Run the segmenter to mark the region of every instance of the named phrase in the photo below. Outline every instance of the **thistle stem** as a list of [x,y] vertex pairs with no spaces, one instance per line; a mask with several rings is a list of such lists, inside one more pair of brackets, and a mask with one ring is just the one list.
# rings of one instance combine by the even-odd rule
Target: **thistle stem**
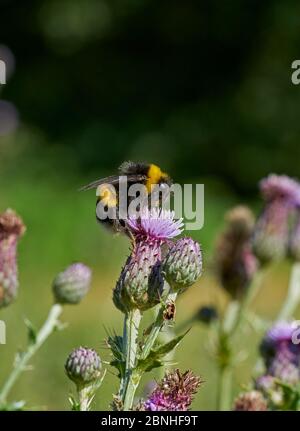
[[258,292],[261,285],[261,280],[263,273],[259,272],[249,286],[239,306],[235,307],[236,303],[231,303],[228,308],[228,312],[224,320],[220,333],[222,336],[222,343],[220,343],[220,334],[219,336],[219,341],[222,351],[218,354],[222,358],[225,351],[226,358],[225,363],[221,362],[219,365],[219,376],[218,399],[218,410],[229,410],[230,408],[232,393],[233,361],[232,340],[244,322],[246,312]]
[[218,392],[218,400],[217,402],[218,406],[218,410],[222,411],[226,411],[230,410],[231,401],[232,383],[232,379],[233,375],[232,371],[232,367],[228,366],[219,369],[219,380],[218,387],[219,385]]
[[[147,357],[151,350],[161,330],[164,323],[164,313],[165,307],[166,306],[162,305],[159,310],[157,316],[149,334],[143,347],[143,350],[141,354],[141,359],[145,359]],[[173,292],[168,295],[167,301],[170,302],[175,302],[177,296],[177,292]]]
[[292,267],[287,295],[284,303],[278,315],[278,320],[286,320],[292,317],[299,304],[300,300],[300,263],[294,263]]
[[27,349],[22,355],[20,359],[15,366],[12,371],[0,392],[0,405],[5,403],[8,395],[12,388],[15,383],[21,374],[25,369],[29,361],[55,329],[59,322],[58,318],[62,312],[62,306],[59,304],[54,304],[50,310],[46,321],[37,334],[34,344],[30,344]]
[[89,410],[90,398],[90,388],[82,387],[84,388],[78,389],[79,406],[79,410],[82,411],[87,411]]
[[123,337],[124,355],[126,359],[124,380],[121,381],[120,392],[121,397],[122,395],[123,406],[123,410],[127,411],[131,409],[134,399],[135,392],[139,383],[139,379],[137,375],[135,375],[134,370],[136,363],[138,332],[141,319],[141,313],[139,309],[135,309],[128,312],[125,317]]

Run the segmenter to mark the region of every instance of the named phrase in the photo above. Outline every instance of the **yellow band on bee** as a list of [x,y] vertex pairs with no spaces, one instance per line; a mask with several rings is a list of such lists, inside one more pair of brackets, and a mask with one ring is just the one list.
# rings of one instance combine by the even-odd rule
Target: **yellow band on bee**
[[161,170],[157,165],[151,164],[150,166],[147,174],[148,178],[145,185],[149,194],[151,191],[152,185],[158,184],[159,183],[161,179],[165,178],[168,175],[161,171]]

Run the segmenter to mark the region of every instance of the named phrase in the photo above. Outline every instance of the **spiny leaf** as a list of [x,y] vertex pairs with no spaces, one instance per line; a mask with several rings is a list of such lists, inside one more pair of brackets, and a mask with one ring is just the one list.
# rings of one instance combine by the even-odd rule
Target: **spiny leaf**
[[172,339],[172,340],[167,343],[162,345],[155,349],[152,349],[149,354],[145,359],[139,359],[137,365],[137,369],[142,372],[147,372],[162,365],[162,359],[178,345],[185,336],[190,330],[189,328],[185,333]]
[[112,335],[114,336],[108,336],[107,340],[106,341],[107,345],[110,349],[114,357],[117,361],[121,361],[124,359],[123,348],[123,339],[122,337],[117,335]]
[[119,373],[119,377],[123,377],[125,374],[125,361],[114,360],[110,362],[110,364],[111,366],[116,368],[117,369]]

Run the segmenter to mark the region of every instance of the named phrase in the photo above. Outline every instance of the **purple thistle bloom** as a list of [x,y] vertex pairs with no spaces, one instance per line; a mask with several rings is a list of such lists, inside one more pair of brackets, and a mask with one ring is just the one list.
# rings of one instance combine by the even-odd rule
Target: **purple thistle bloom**
[[279,321],[281,322],[276,322],[266,334],[265,339],[272,343],[277,344],[282,343],[280,342],[286,341],[291,342],[293,333],[295,332],[295,326],[293,322],[283,321]]
[[260,187],[261,194],[265,201],[268,202],[273,201],[278,199],[283,200],[288,203],[296,206],[300,204],[300,187],[299,183],[295,180],[287,176],[283,175],[270,174],[269,176],[261,180],[259,185]]
[[175,213],[172,211],[155,208],[150,209],[146,208],[142,209],[140,217],[132,216],[128,217],[127,224],[131,232],[136,239],[136,240],[157,241],[162,242],[167,241],[181,234],[183,225],[183,219],[181,218],[177,220],[175,218]]
[[194,375],[191,371],[187,371],[183,374],[178,369],[166,373],[163,379],[156,387],[147,400],[142,404],[142,410],[149,411],[187,411],[192,403],[193,397],[202,382],[200,378]]
[[280,176],[272,174],[260,182],[260,188],[262,196],[265,201],[265,206],[260,216],[257,221],[254,232],[253,242],[253,246],[256,256],[263,262],[267,262],[271,260],[276,260],[284,258],[288,252],[289,240],[289,220],[292,213],[300,204],[300,186],[298,182],[286,176]]
[[23,235],[26,229],[21,218],[12,210],[9,209],[0,215],[0,308],[9,305],[15,298],[17,294],[18,286],[17,250],[18,239]]
[[300,373],[299,375],[300,355],[300,344],[293,344],[292,336],[296,330],[295,325],[291,322],[281,321],[283,322],[277,322],[266,334],[261,344],[260,349],[266,365],[268,374],[289,383],[295,383],[299,381]]

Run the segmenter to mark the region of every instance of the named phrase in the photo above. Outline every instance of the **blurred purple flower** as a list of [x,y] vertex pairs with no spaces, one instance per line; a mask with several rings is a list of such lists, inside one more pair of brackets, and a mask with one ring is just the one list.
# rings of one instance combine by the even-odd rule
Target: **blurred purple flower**
[[26,228],[21,218],[12,210],[9,209],[0,215],[0,308],[9,305],[15,298],[17,294],[18,284],[17,253],[17,246],[18,240],[24,233]]
[[234,403],[234,407],[233,410],[236,411],[264,411],[268,410],[267,406],[267,402],[262,394],[258,391],[253,390],[245,393],[240,394]]
[[287,176],[283,175],[270,174],[269,176],[261,180],[259,184],[261,194],[265,202],[271,202],[275,200],[282,200],[287,203],[293,206],[296,206],[300,204],[300,188],[299,183],[295,180]]
[[289,383],[295,383],[299,381],[300,375],[300,345],[293,343],[292,337],[296,329],[293,322],[282,321],[274,324],[274,325],[266,334],[261,344],[260,349],[266,365],[268,374]]
[[265,206],[260,216],[257,221],[254,232],[253,241],[253,249],[258,258],[264,263],[272,260],[276,260],[284,258],[288,252],[289,238],[289,219],[292,213],[300,204],[300,186],[298,182],[284,175],[280,176],[272,174],[260,182],[261,195],[265,201]]
[[237,206],[226,213],[225,217],[226,225],[224,230],[218,238],[216,246],[214,260],[216,273],[223,287],[235,298],[241,298],[249,285],[257,269],[257,258],[252,254],[251,244],[251,240],[254,224],[254,217],[250,209],[244,206]]

